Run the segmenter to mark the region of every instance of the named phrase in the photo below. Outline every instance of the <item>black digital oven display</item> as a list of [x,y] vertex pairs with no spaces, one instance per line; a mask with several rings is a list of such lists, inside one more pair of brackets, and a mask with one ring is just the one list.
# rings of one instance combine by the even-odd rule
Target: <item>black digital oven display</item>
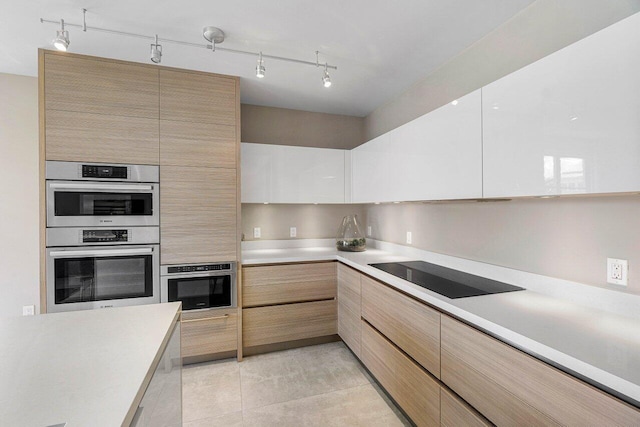
[[90,165],[82,165],[82,178],[87,178],[127,179],[128,175],[127,167],[119,166],[112,166]]
[[101,242],[125,242],[129,241],[129,235],[127,229],[123,229],[119,230],[82,230],[82,243]]

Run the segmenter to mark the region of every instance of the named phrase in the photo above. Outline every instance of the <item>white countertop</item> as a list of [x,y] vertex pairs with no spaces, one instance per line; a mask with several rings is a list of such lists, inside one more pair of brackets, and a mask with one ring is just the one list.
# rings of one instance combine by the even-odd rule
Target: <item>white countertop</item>
[[[266,242],[260,245],[247,242],[242,251],[243,266],[271,263],[337,260],[459,318],[528,353],[590,382],[639,406],[640,396],[640,297],[563,281],[533,274],[380,242],[379,246],[386,250],[370,249],[364,252],[341,252],[326,246],[289,248],[283,247],[267,248]],[[367,265],[371,263],[413,260],[419,259],[524,287],[523,291],[456,299],[450,299]]]
[[1,425],[42,427],[67,422],[67,427],[82,426],[121,426],[131,410],[135,410],[144,391],[152,366],[180,313],[180,302],[40,315],[31,317],[4,318],[0,326],[0,341],[3,345],[0,360],[0,421]]

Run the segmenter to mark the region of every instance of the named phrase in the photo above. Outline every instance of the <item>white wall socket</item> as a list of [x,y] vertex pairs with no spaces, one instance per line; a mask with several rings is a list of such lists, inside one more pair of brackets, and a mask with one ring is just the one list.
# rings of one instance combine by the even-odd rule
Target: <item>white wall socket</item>
[[27,306],[23,306],[22,310],[23,316],[31,316],[35,315],[35,306],[33,305],[25,305]]
[[297,235],[297,231],[296,227],[290,227],[290,237],[296,237]]
[[409,231],[407,231],[406,236],[406,243],[408,244],[412,244],[412,233]]
[[261,236],[261,228],[259,227],[254,227],[253,232],[253,237],[256,238],[260,238]]
[[628,260],[607,258],[607,283],[613,284],[627,286],[628,280]]
[[372,233],[372,228],[371,226],[367,226],[367,237],[371,237]]

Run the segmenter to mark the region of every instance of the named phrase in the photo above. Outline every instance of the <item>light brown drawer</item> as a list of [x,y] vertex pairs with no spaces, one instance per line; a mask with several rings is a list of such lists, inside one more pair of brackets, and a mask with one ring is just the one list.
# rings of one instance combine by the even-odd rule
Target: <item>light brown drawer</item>
[[159,165],[159,143],[158,120],[154,119],[131,116],[121,116],[69,111],[48,110],[46,114],[46,160],[52,160]]
[[440,378],[440,313],[417,301],[412,299],[389,287],[366,276],[362,276],[361,282],[362,288],[362,317],[435,376]]
[[320,301],[243,309],[243,346],[248,347],[332,335],[337,334],[336,305],[336,300]]
[[363,320],[362,325],[362,362],[417,426],[432,426],[440,424],[440,384],[412,360],[406,356],[382,335]]
[[640,425],[640,411],[601,391],[489,336],[447,316],[442,316],[442,381],[496,425],[590,425],[623,426]]
[[338,334],[354,353],[359,357],[361,352],[361,285],[360,287],[361,274],[355,270],[342,264],[338,264],[337,271],[338,293],[337,297],[338,301]]
[[243,307],[251,307],[294,302],[301,302],[325,299],[335,298],[337,282],[336,269],[336,262],[329,262],[325,263],[294,264],[286,265],[243,267]]
[[181,332],[182,357],[187,357],[205,355],[237,350],[237,345],[238,341],[237,336],[238,329],[237,324],[237,308],[225,309],[205,311],[185,311],[182,313]]
[[444,427],[490,427],[492,424],[473,408],[453,393],[444,387],[441,387],[441,420],[440,425]]

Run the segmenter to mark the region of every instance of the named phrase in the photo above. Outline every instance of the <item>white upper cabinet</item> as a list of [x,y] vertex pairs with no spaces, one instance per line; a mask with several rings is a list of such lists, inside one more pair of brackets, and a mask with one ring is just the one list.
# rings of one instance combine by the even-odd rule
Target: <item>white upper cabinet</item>
[[242,175],[242,203],[344,203],[350,201],[345,199],[345,158],[349,154],[343,150],[248,143],[242,143],[241,167]]
[[532,64],[483,88],[484,180],[484,197],[535,196],[583,193],[602,193],[636,191],[640,190],[640,14],[636,14]]
[[352,150],[352,197],[354,203],[482,198],[482,157],[481,100],[480,89],[395,129]]

